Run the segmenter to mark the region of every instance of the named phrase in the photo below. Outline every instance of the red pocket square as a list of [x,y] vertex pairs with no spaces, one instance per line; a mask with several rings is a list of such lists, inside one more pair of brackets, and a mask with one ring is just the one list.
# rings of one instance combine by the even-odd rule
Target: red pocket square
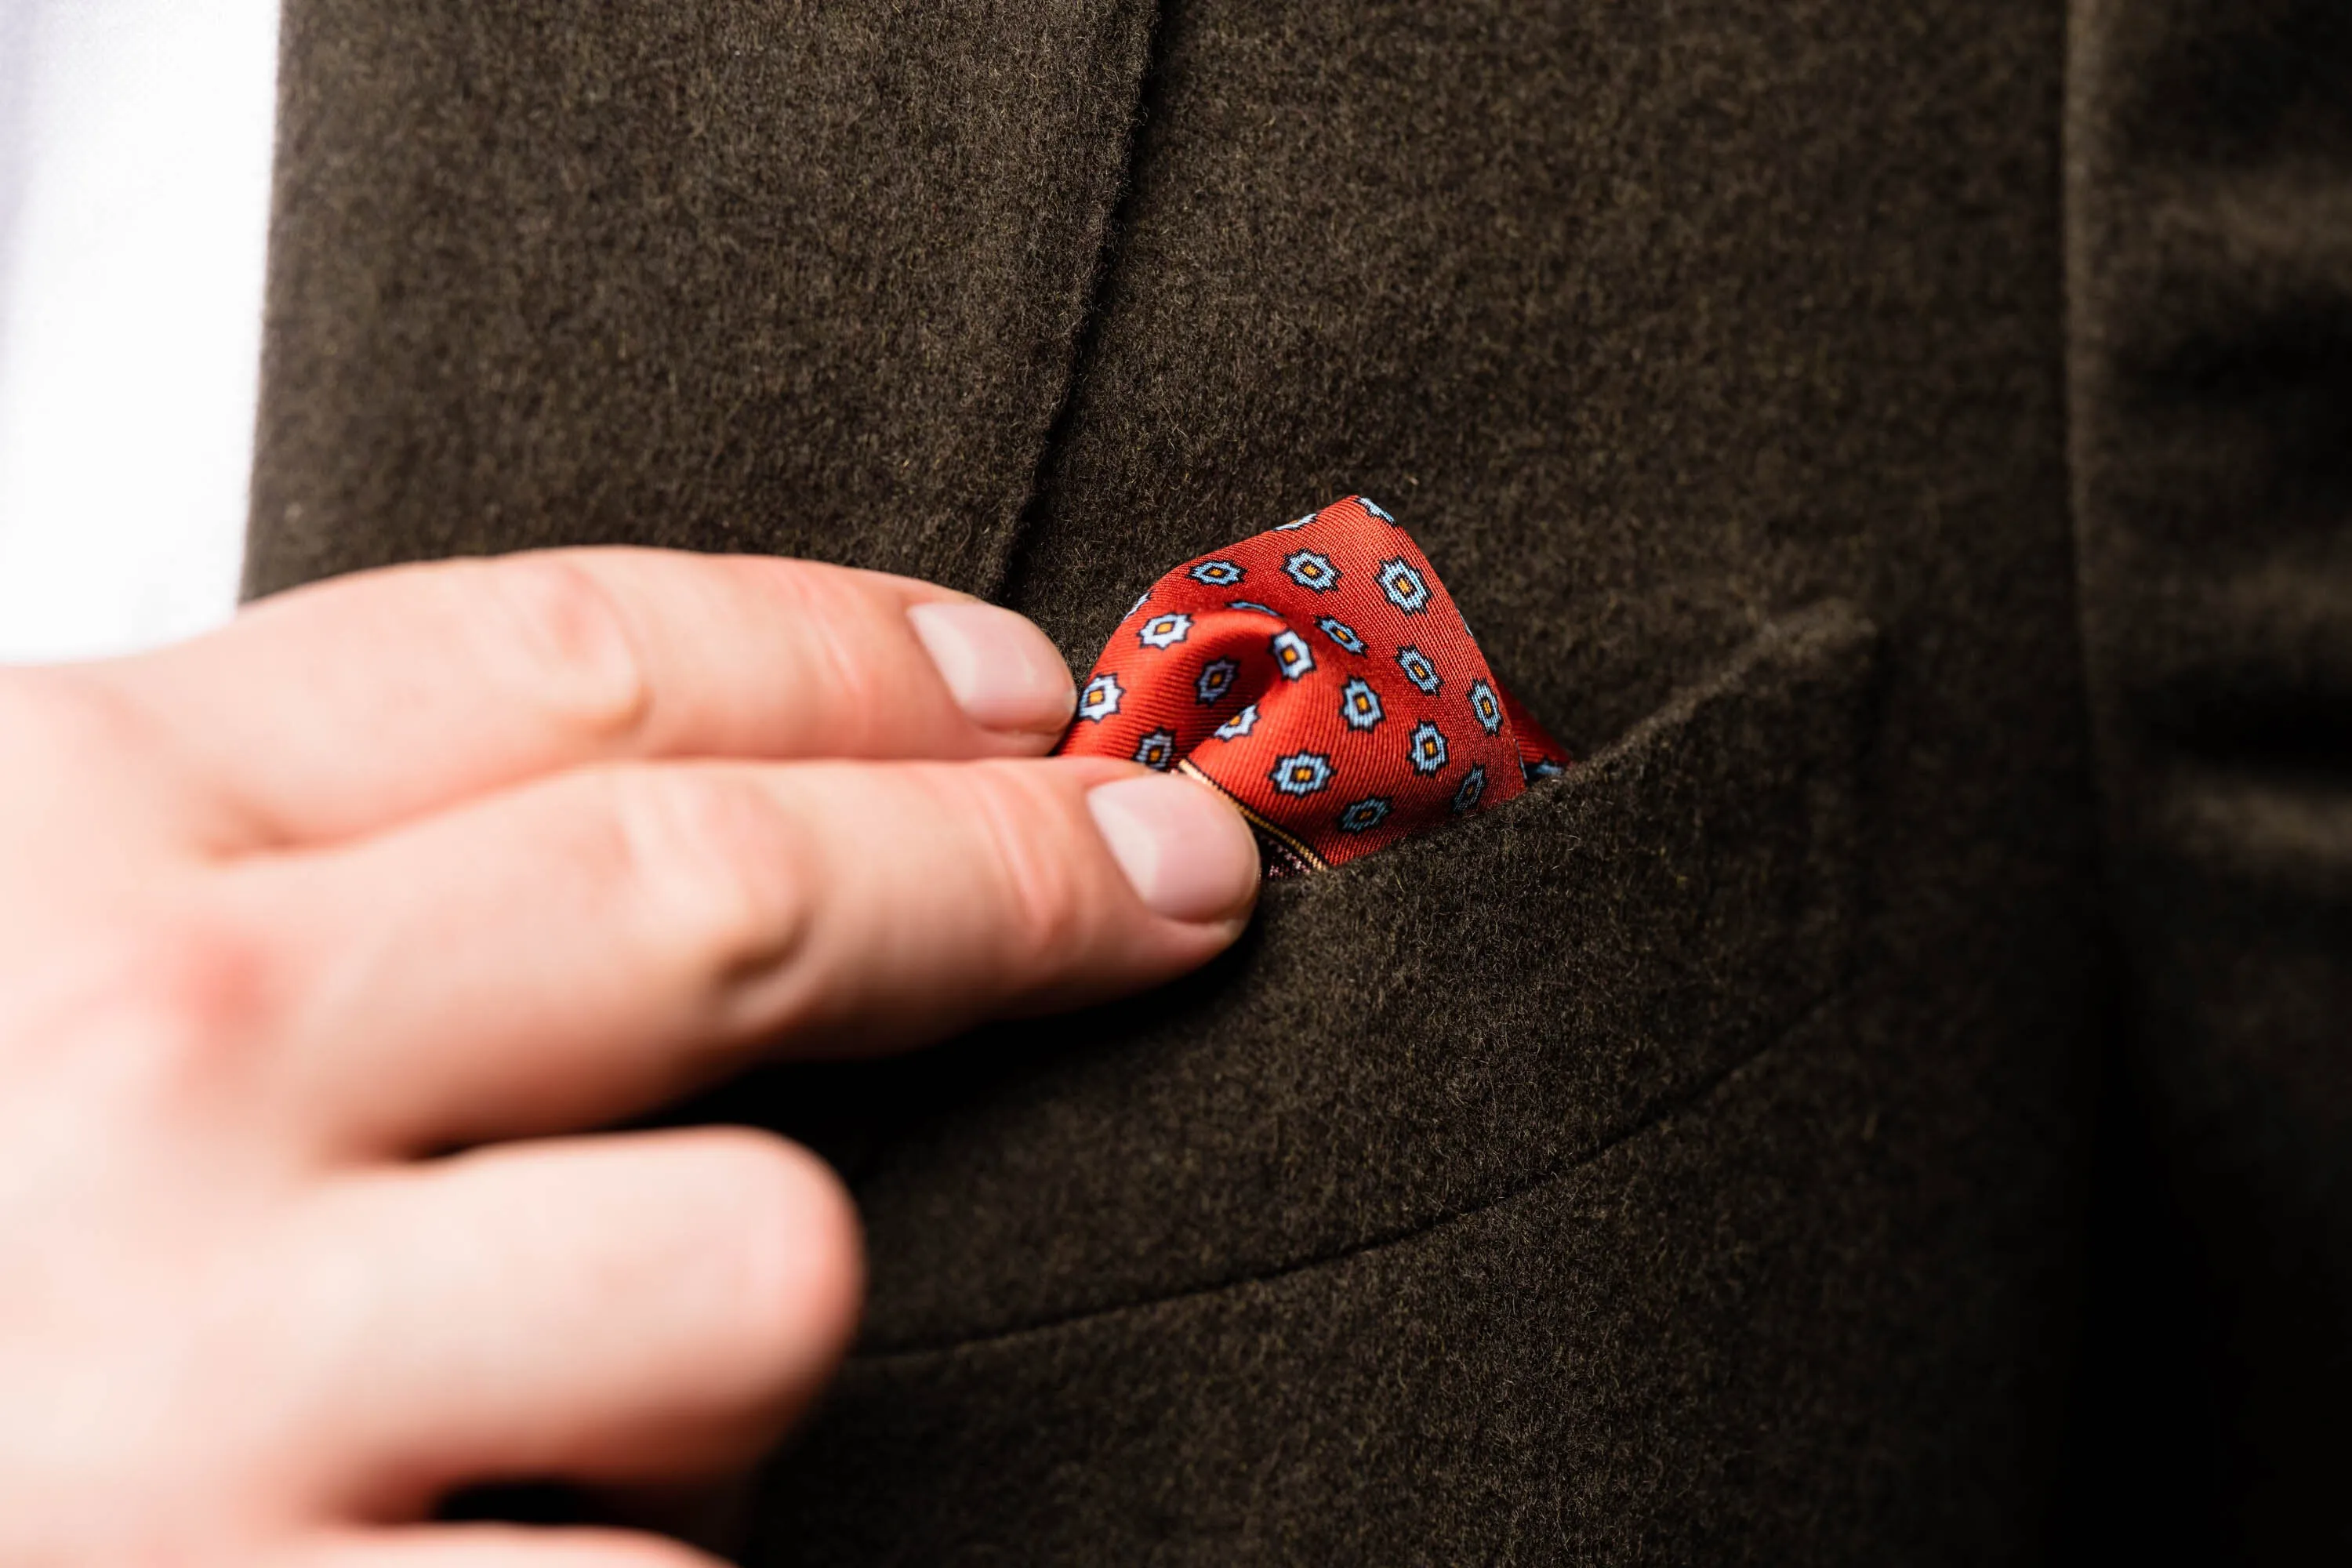
[[1570,764],[1564,750],[1496,680],[1451,597],[1412,538],[1377,504],[1356,496],[1180,566],[1159,580],[1125,616],[1080,690],[1076,717],[1057,750],[1064,754],[1115,756],[1190,774],[1225,794],[1257,830],[1269,878],[1339,865],[1444,822],[1508,800]]

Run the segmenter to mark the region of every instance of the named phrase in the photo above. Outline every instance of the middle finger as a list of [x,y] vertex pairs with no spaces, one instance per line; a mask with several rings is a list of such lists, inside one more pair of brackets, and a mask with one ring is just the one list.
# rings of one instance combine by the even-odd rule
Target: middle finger
[[353,846],[232,872],[255,922],[299,933],[285,1082],[295,1115],[371,1153],[589,1126],[656,1106],[737,1066],[762,1040],[803,1055],[920,1044],[992,1016],[1075,1005],[1159,983],[1206,960],[1237,935],[1257,885],[1256,850],[1240,816],[1202,786],[1101,758],[950,763],[634,764],[562,776]]

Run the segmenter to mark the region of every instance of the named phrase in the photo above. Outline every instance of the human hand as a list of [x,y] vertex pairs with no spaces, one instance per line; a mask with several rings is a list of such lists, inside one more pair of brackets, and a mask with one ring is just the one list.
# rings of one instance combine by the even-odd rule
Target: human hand
[[782,1139],[737,1128],[563,1136],[657,1106],[761,1053],[846,1053],[931,1041],[988,1016],[1061,1008],[1159,982],[1208,959],[1239,931],[1258,881],[1245,826],[1205,789],[1110,762],[1041,758],[1071,710],[1070,676],[1042,635],[1012,615],[909,581],[791,562],[581,550],[379,572],[282,595],[194,643],[112,664],[0,672],[0,1563],[392,1568],[650,1568],[707,1560],[651,1536],[424,1523],[450,1489],[505,1478],[659,1484],[720,1474],[751,1458],[819,1386],[853,1331],[862,1279],[854,1214],[831,1173]]

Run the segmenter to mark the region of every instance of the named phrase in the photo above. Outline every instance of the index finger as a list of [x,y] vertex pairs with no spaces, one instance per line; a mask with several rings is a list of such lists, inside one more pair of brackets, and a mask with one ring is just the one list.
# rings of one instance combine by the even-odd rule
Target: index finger
[[1044,752],[1068,720],[1075,691],[1066,666],[1045,635],[1021,616],[929,584],[804,561],[599,547],[386,568],[296,590],[254,605],[227,627],[184,645],[86,670],[126,699],[250,824],[249,847],[342,838],[532,777],[597,761],[662,758],[952,760]]

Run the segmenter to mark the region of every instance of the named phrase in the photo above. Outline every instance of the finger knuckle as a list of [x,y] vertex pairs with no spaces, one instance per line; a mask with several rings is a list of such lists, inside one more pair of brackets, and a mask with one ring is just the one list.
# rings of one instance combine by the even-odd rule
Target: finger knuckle
[[998,904],[1000,936],[1016,958],[1025,963],[1079,951],[1100,906],[1089,872],[1091,859],[1079,850],[1071,807],[1034,770],[993,763],[976,766],[971,795],[981,820]]
[[642,731],[648,722],[656,696],[645,657],[614,594],[594,573],[562,552],[514,557],[485,566],[498,607],[485,632],[514,667],[524,689],[565,726],[593,738],[614,741]]
[[141,737],[127,703],[107,685],[74,669],[0,668],[0,733],[10,737],[20,755],[68,764],[119,755]]
[[257,1069],[285,1005],[288,964],[282,948],[267,929],[218,906],[200,902],[147,916],[124,929],[93,977],[86,1029],[74,1031],[93,1061],[111,1060],[129,1067],[119,1081],[185,1089],[246,1084]]
[[724,767],[621,771],[608,776],[620,868],[634,895],[648,901],[658,928],[688,963],[719,979],[774,965],[800,944],[809,920],[812,851],[806,832],[755,779]]
[[845,572],[810,569],[793,572],[782,579],[794,604],[793,624],[805,647],[804,659],[813,677],[807,686],[821,697],[826,726],[836,743],[856,752],[872,749],[887,715],[898,710],[905,695],[896,688],[902,671],[877,656],[877,613],[869,591]]

